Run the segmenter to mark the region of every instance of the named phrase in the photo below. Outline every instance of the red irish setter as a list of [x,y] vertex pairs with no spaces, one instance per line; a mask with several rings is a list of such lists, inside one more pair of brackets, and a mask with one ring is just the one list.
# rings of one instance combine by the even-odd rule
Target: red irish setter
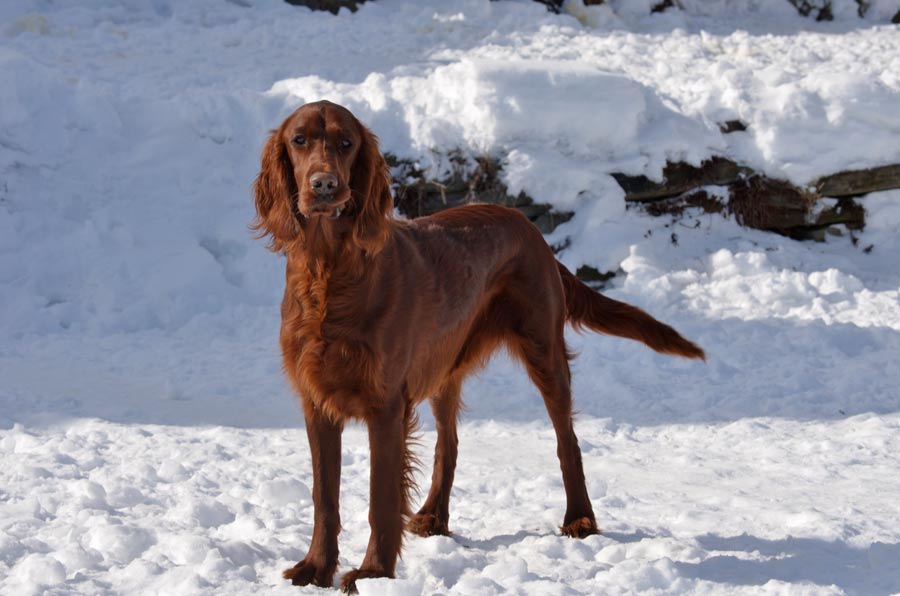
[[[569,360],[564,334],[565,323],[639,341],[661,353],[705,359],[702,349],[638,308],[605,297],[581,283],[555,257],[538,230],[519,211],[489,204],[460,207],[412,221],[393,219],[389,171],[375,136],[344,107],[322,101],[302,106],[273,131],[263,151],[261,171],[255,183],[256,231],[271,238],[270,248],[287,256],[280,339],[284,368],[303,405],[313,467],[314,529],[307,557],[282,574],[294,584],[331,587],[338,561],[339,503],[342,425],[350,418],[367,423],[371,450],[370,539],[362,565],[344,576],[340,587],[351,592],[359,578],[393,577],[404,528],[421,536],[448,534],[449,500],[457,458],[457,421],[462,381],[503,344],[522,362],[541,393],[556,433],[567,504],[561,532],[578,538],[599,532],[586,488],[572,417]],[[415,407],[428,398],[436,420],[437,442],[431,489],[421,509],[413,515],[410,508],[411,462],[409,436],[415,425]]]

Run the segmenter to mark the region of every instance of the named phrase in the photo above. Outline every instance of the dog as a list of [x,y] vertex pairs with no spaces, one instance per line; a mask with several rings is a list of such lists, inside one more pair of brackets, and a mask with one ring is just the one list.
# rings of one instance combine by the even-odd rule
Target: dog
[[[661,353],[705,360],[704,350],[640,309],[606,297],[585,285],[558,261],[536,227],[519,211],[495,205],[465,205],[411,221],[393,218],[390,172],[374,134],[346,109],[326,100],[301,106],[271,133],[262,153],[261,170],[254,184],[256,219],[252,227],[269,240],[269,249],[287,256],[280,339],[285,373],[302,402],[313,465],[314,530],[307,556],[282,574],[296,585],[332,586],[338,561],[339,503],[342,428],[348,419],[367,424],[371,451],[370,538],[362,564],[342,577],[341,589],[350,592],[360,578],[393,577],[405,529],[422,536],[449,534],[449,499],[457,460],[457,425],[463,380],[503,345],[522,363],[542,395],[556,434],[567,504],[561,533],[578,539],[599,532],[584,480],[581,455],[573,426],[568,350],[564,338],[565,324],[639,341]],[[428,398],[438,431],[432,482],[425,504],[413,515],[409,499],[413,467],[410,440],[417,405]]]

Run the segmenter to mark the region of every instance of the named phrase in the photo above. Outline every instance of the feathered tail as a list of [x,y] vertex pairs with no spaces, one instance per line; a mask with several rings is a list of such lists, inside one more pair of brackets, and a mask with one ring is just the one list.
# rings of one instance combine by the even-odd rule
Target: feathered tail
[[683,337],[673,328],[657,320],[639,308],[609,298],[595,291],[583,283],[562,264],[557,263],[564,287],[568,321],[576,328],[587,328],[600,333],[632,339],[643,343],[655,351],[665,354],[705,360],[705,353],[700,347]]

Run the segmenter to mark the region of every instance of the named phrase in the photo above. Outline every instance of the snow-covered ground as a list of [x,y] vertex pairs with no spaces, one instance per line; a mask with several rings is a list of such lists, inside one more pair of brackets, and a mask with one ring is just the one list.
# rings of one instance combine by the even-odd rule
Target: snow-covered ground
[[[898,0],[872,0],[865,20],[855,16],[856,1],[836,0],[831,24],[802,18],[783,0],[681,0],[685,10],[646,16],[649,0],[620,1],[554,16],[532,1],[373,2],[354,14],[314,13],[273,0],[97,0],[72,3],[19,0],[0,6],[0,594],[296,594],[279,573],[303,555],[311,534],[310,468],[300,409],[281,378],[277,341],[284,262],[249,237],[250,189],[265,133],[300,103],[325,97],[347,105],[381,137],[384,148],[440,172],[447,149],[502,157],[508,184],[577,214],[549,239],[570,239],[563,261],[625,271],[608,294],[642,306],[699,342],[710,356],[707,365],[665,358],[626,340],[573,333],[575,397],[589,490],[604,534],[580,542],[557,536],[565,505],[551,426],[523,371],[502,354],[466,387],[460,461],[451,509],[452,538],[409,539],[396,583],[360,582],[364,594],[572,594],[665,593],[890,594],[900,587],[900,190],[868,195],[866,231],[815,245],[742,228],[722,216],[691,214],[677,223],[627,211],[611,171],[659,177],[666,158],[693,162],[719,153],[800,185],[837,170],[900,163],[900,31],[888,21],[900,7]],[[363,428],[346,431],[342,494],[342,569],[360,562],[367,538],[368,453]],[[423,487],[434,437],[429,413],[423,412]],[[717,124],[737,117],[750,126],[746,132],[723,135]]]

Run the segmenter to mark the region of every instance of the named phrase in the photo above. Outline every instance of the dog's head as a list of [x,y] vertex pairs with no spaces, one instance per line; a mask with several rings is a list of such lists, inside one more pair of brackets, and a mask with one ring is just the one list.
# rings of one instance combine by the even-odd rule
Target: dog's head
[[277,251],[289,250],[294,243],[303,241],[304,230],[310,221],[322,218],[318,223],[326,225],[351,223],[351,239],[360,248],[369,253],[377,252],[383,244],[392,205],[389,169],[379,149],[377,138],[347,109],[326,100],[303,105],[289,116],[270,136],[263,150],[261,168],[254,187],[257,215],[253,227],[263,236],[271,236],[270,249]]

